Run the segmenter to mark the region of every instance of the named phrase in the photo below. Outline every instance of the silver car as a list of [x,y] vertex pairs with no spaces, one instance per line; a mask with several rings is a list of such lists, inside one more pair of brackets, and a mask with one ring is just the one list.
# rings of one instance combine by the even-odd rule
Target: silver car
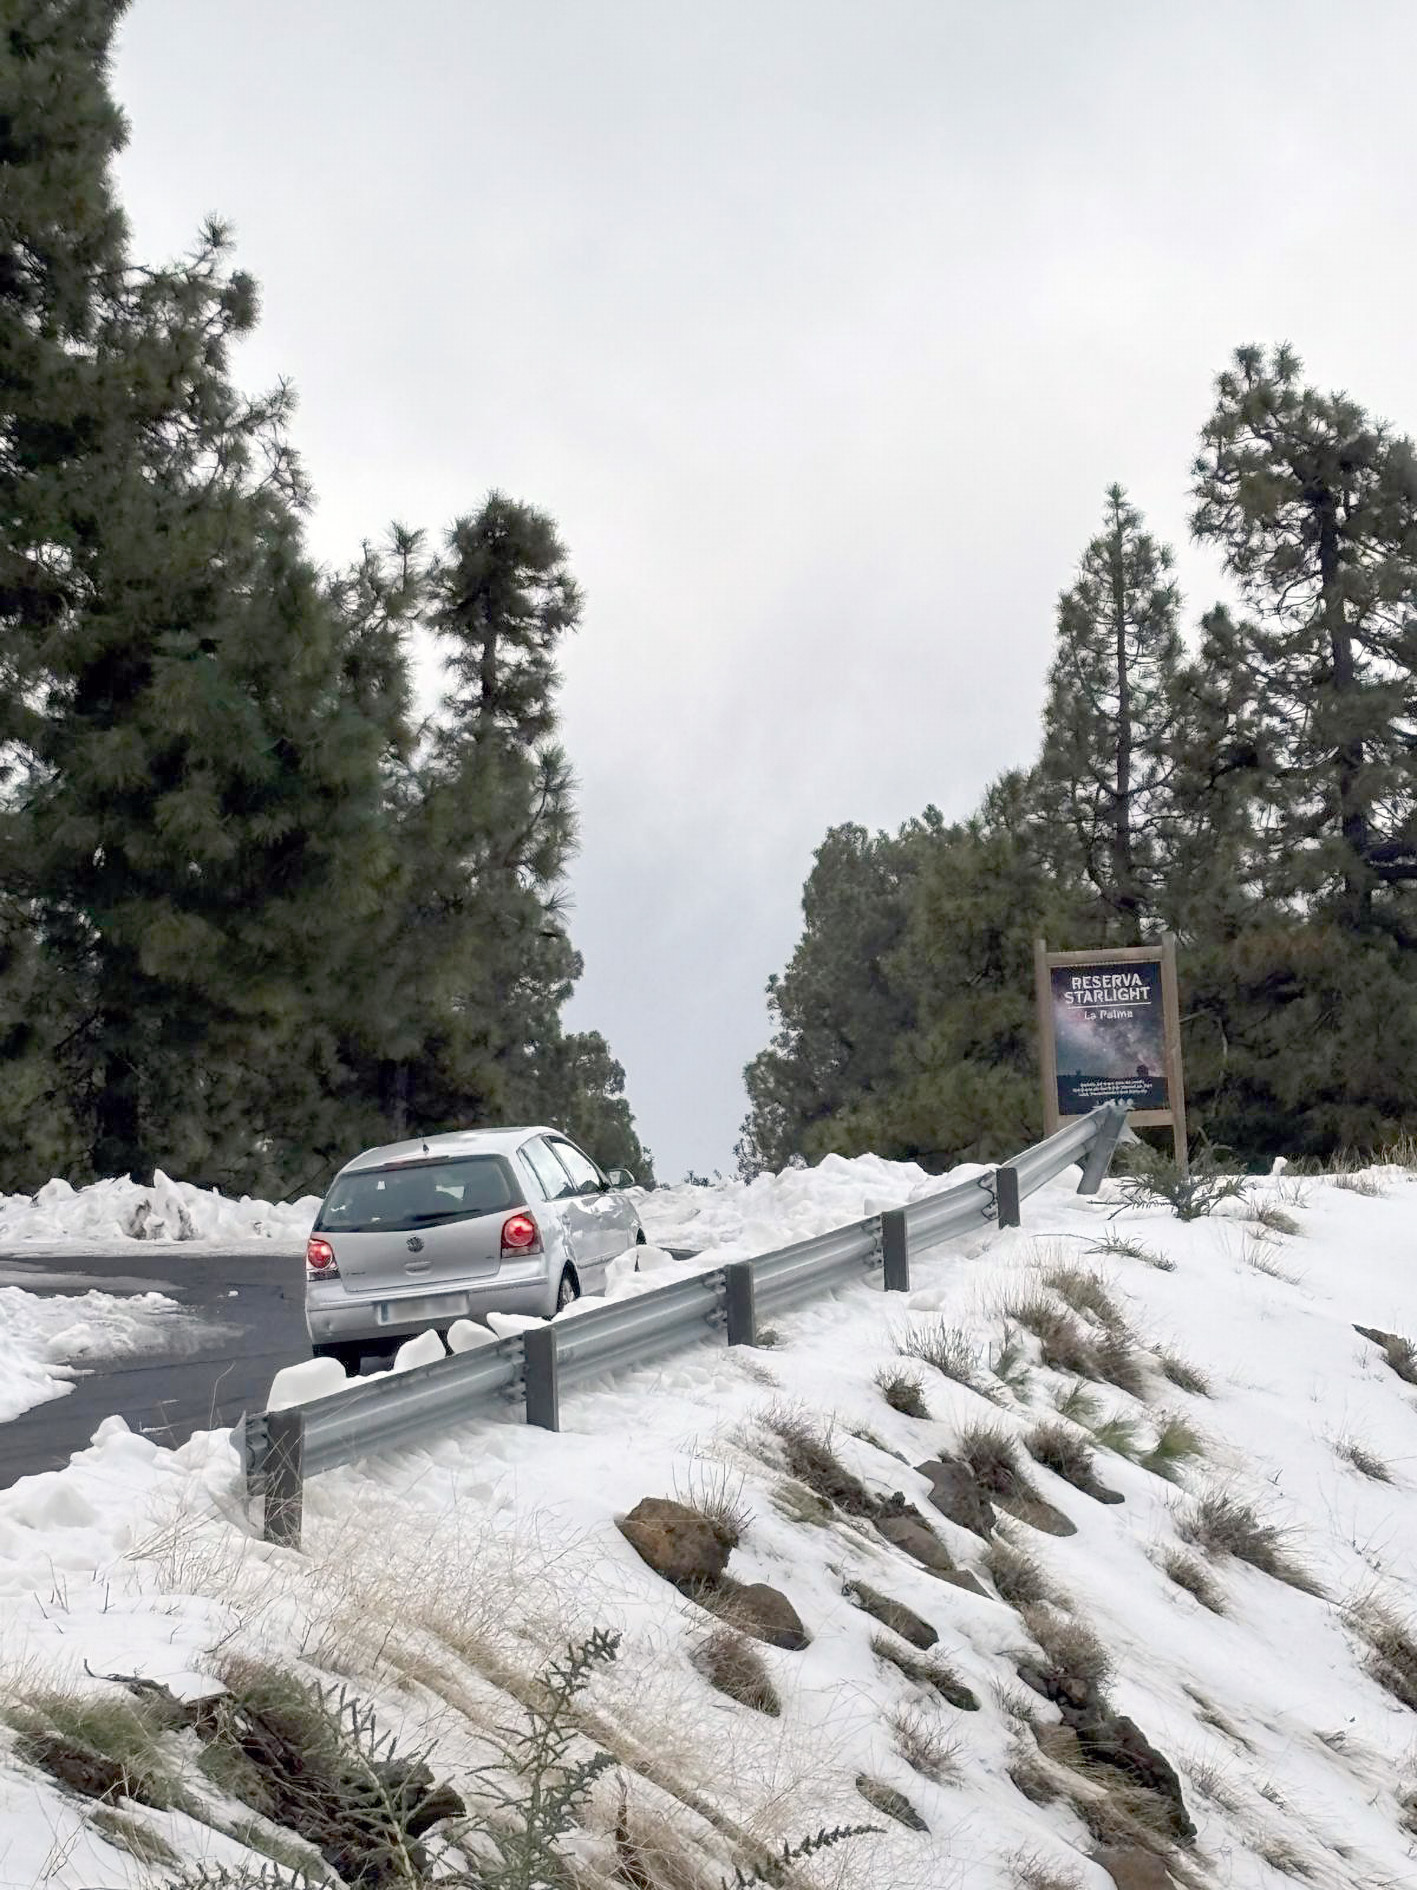
[[488,1311],[550,1316],[582,1293],[602,1290],[609,1262],[646,1239],[634,1209],[621,1190],[634,1181],[623,1169],[604,1173],[581,1149],[556,1130],[545,1126],[443,1133],[370,1150],[353,1159],[336,1176],[314,1221],[306,1251],[306,1321],[314,1353],[357,1369],[363,1355],[389,1356],[404,1339],[431,1327],[444,1330],[457,1318],[482,1318]]

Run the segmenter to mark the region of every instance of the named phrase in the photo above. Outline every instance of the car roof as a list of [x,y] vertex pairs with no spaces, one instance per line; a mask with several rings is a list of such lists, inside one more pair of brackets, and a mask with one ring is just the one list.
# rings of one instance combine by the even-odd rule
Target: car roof
[[362,1170],[460,1155],[483,1154],[511,1154],[531,1136],[542,1135],[560,1136],[562,1132],[546,1125],[469,1129],[417,1137],[364,1151],[345,1164],[339,1174]]

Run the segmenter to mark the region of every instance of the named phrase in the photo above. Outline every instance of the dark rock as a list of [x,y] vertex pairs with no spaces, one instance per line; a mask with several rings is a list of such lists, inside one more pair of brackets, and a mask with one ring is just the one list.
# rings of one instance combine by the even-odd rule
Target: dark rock
[[994,1510],[968,1466],[957,1459],[931,1459],[917,1466],[918,1472],[927,1478],[931,1486],[930,1501],[935,1508],[956,1524],[985,1539],[991,1535],[995,1522]]
[[877,1517],[876,1527],[884,1539],[936,1574],[947,1575],[955,1573],[955,1565],[946,1547],[924,1521],[913,1514],[888,1513]]
[[1158,1752],[1130,1718],[1112,1713],[1104,1704],[1094,1703],[1076,1708],[1063,1699],[1058,1702],[1065,1721],[1075,1730],[1085,1757],[1094,1763],[1108,1765],[1167,1802],[1169,1823],[1174,1837],[1188,1844],[1196,1835],[1196,1829],[1186,1810],[1178,1776],[1169,1762]]
[[1417,1346],[1401,1335],[1355,1324],[1354,1331],[1382,1347],[1387,1365],[1405,1382],[1417,1384]]
[[48,1730],[25,1731],[17,1743],[20,1756],[63,1785],[87,1798],[111,1801],[126,1797],[145,1802],[141,1785],[120,1762],[82,1742]]
[[857,1606],[917,1648],[923,1651],[934,1645],[939,1638],[936,1630],[909,1607],[866,1584],[852,1581],[846,1584],[844,1592]]
[[994,1599],[977,1578],[971,1572],[963,1570],[937,1571],[940,1579],[967,1592],[986,1599]]
[[905,1795],[884,1782],[863,1774],[855,1779],[856,1788],[862,1797],[875,1810],[913,1831],[927,1833],[929,1829],[927,1823]]
[[1066,1514],[1037,1494],[1020,1494],[1007,1497],[995,1495],[993,1501],[1016,1520],[1030,1527],[1057,1537],[1068,1537],[1077,1533],[1077,1527]]
[[1109,1847],[1093,1852],[1093,1860],[1110,1875],[1117,1890],[1173,1890],[1174,1881],[1162,1858],[1151,1852],[1135,1847]]
[[645,1498],[626,1517],[617,1519],[617,1527],[649,1566],[677,1587],[717,1582],[727,1565],[729,1550],[709,1521],[689,1507],[667,1499]]
[[736,1629],[766,1644],[792,1651],[800,1651],[809,1645],[811,1638],[791,1603],[780,1591],[767,1584],[742,1585],[725,1577],[713,1586],[698,1593],[693,1597]]

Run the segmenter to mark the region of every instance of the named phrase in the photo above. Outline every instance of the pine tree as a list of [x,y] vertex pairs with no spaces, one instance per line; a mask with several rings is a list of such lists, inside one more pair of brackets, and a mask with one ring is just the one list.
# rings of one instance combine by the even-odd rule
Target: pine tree
[[1195,535],[1219,548],[1251,614],[1246,623],[1224,627],[1235,661],[1247,667],[1253,686],[1248,712],[1265,846],[1256,863],[1268,895],[1294,903],[1318,897],[1348,929],[1366,929],[1385,914],[1406,928],[1405,901],[1394,904],[1393,891],[1417,879],[1417,678],[1417,466],[1412,447],[1343,394],[1323,394],[1302,384],[1299,357],[1285,346],[1270,352],[1243,347],[1217,382],[1217,401],[1195,465]]
[[230,266],[227,233],[213,224],[187,262],[157,271],[131,265],[108,177],[123,125],[106,94],[108,43],[122,7],[33,3],[4,42],[17,113],[7,124],[0,259],[0,496],[0,659],[11,682],[5,751],[11,789],[0,819],[0,895],[27,914],[35,935],[34,1000],[49,1029],[58,1082],[94,1172],[143,1172],[163,1158],[213,1181],[244,1173],[273,1133],[257,1105],[261,1072],[288,1050],[295,1022],[341,972],[331,915],[354,927],[369,899],[363,864],[379,844],[378,778],[373,734],[339,681],[336,625],[299,539],[303,486],[286,435],[289,392],[246,401],[230,383],[228,351],[256,320],[254,285]]
[[1173,791],[1178,767],[1175,734],[1183,651],[1178,629],[1179,593],[1171,577],[1172,552],[1152,539],[1120,485],[1107,492],[1104,529],[1085,549],[1076,581],[1059,599],[1057,648],[1050,674],[1037,786],[1042,818],[1059,824],[1058,865],[1065,870],[1072,855],[1096,892],[1105,924],[1098,941],[1137,942],[1161,909],[1175,817]]

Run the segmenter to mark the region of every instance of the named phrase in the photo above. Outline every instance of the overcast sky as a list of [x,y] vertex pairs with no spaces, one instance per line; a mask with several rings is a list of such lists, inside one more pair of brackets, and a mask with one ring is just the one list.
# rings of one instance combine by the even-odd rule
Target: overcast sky
[[[1408,0],[1195,0],[1163,8],[1121,0],[855,0],[133,0],[115,75],[134,132],[121,180],[140,255],[178,251],[211,210],[236,224],[240,260],[263,284],[264,323],[237,366],[248,385],[289,375],[301,395],[295,433],[318,493],[313,549],[340,563],[395,517],[439,531],[496,485],[555,514],[588,597],[583,626],[565,661],[564,733],[580,779],[583,848],[573,872],[573,934],[587,965],[571,1017],[608,1035],[662,1176],[729,1166],[745,1103],[740,1069],[769,1034],[763,987],[796,942],[801,884],[829,824],[894,826],[929,803],[962,817],[992,774],[1031,757],[1058,593],[1119,479],[1162,535],[1184,541],[1188,467],[1214,375],[1238,342],[1292,340],[1314,377],[1417,429],[1413,71],[1417,10]],[[1213,569],[1178,542],[1191,619],[1216,589]]]

